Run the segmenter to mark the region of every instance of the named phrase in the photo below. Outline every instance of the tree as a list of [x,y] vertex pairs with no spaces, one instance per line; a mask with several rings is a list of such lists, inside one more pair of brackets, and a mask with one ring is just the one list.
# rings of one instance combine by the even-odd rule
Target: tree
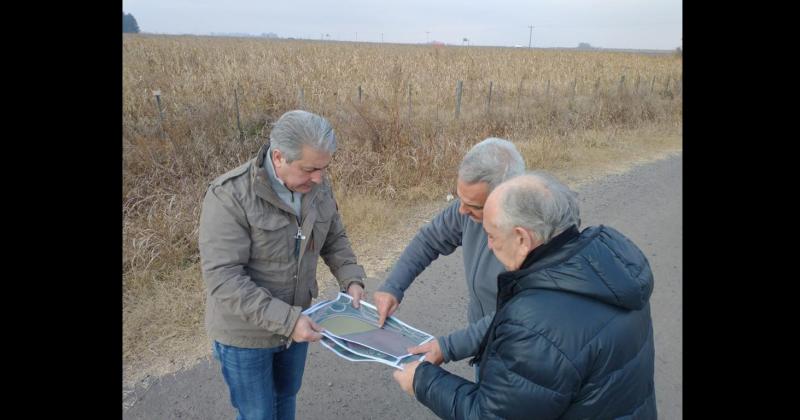
[[138,24],[135,18],[132,14],[127,14],[123,12],[122,19],[123,33],[139,33],[140,31]]

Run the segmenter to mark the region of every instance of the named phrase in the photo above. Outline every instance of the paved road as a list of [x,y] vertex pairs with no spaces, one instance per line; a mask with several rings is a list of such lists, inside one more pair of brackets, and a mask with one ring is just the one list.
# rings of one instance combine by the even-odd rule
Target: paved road
[[[617,228],[643,249],[654,272],[655,286],[651,301],[655,333],[656,365],[655,379],[659,419],[682,419],[682,154],[649,164],[636,167],[624,174],[612,175],[585,185],[579,189],[583,227],[602,223]],[[303,384],[298,399],[297,419],[435,419],[433,413],[401,391],[392,378],[392,368],[376,363],[351,363],[339,358],[318,344],[311,344]],[[190,369],[160,379],[147,388],[134,391],[123,402],[123,419],[232,419],[236,417],[214,359],[207,359]],[[413,283],[397,313],[399,318],[431,334],[440,335],[462,326],[466,319],[467,296],[460,250],[451,255],[438,259]],[[464,361],[444,365],[449,371],[471,379],[474,371]],[[333,297],[336,292],[330,289],[323,297]],[[375,291],[377,284],[367,284],[368,290]]]

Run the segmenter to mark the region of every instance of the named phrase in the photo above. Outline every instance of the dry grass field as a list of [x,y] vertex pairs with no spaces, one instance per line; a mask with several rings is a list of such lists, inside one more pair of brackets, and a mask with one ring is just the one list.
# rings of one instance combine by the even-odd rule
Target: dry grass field
[[[504,137],[516,143],[530,168],[545,169],[565,177],[571,184],[682,148],[682,59],[677,55],[503,48],[375,44],[125,34],[123,40],[123,362],[126,383],[174,369],[210,352],[203,328],[204,296],[197,246],[199,208],[208,181],[251,158],[268,137],[271,124],[285,111],[302,107],[330,119],[340,144],[329,172],[352,244],[369,275],[375,275],[389,267],[421,222],[444,203],[443,196],[454,192],[455,172],[464,152],[484,137]],[[456,86],[462,81],[460,113],[456,119]],[[321,268],[319,282],[328,282],[331,275]]]

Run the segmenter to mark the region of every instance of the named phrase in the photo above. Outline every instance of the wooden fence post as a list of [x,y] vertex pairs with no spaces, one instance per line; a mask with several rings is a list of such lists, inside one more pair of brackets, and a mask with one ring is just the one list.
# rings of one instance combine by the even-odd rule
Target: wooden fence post
[[461,105],[462,87],[462,82],[460,79],[458,82],[457,80],[456,93],[456,101],[455,118],[459,118],[460,114]]
[[574,78],[572,85],[571,92],[571,99],[574,99],[575,95],[576,97],[577,87],[577,78]]
[[298,88],[298,97],[299,109],[305,109],[304,92],[303,88],[301,87],[302,88]]
[[618,90],[618,94],[621,96],[623,94],[624,88],[625,75],[622,75],[620,80]]
[[493,85],[493,81],[490,81],[488,94],[487,107],[487,108],[486,112],[488,116],[491,112],[491,104]]
[[520,110],[521,99],[523,90],[523,80],[521,79],[518,86],[516,110],[518,114]]
[[650,93],[652,93],[654,89],[655,79],[656,81],[656,76],[654,75],[652,79],[650,89]]
[[362,89],[361,85],[358,85],[358,101],[360,105],[362,102]]
[[164,126],[164,118],[160,100],[161,92],[160,90],[154,90],[152,92],[156,99],[157,109],[159,117],[160,127],[161,132],[162,140],[166,138]]
[[412,83],[408,82],[408,118],[410,122],[412,119],[412,89],[411,84]]
[[163,110],[161,104],[161,90],[156,90],[152,92],[156,99],[157,107],[159,114],[159,118],[160,124],[162,141],[168,139],[172,145],[173,151],[174,153],[178,153],[178,146],[172,138],[167,136],[165,131],[164,118]]
[[597,95],[599,91],[600,83],[600,78],[599,76],[596,80],[594,87],[594,94]]
[[240,142],[244,142],[244,135],[243,131],[241,127],[240,118],[240,114],[238,100],[238,94],[237,90],[238,90],[236,86],[234,86],[235,107],[237,127],[239,132],[239,138]]

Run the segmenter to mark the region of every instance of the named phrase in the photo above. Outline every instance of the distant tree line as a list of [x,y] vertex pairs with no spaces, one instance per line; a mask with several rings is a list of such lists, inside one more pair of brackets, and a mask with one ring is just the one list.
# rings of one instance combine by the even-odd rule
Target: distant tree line
[[132,14],[127,14],[123,12],[122,19],[123,33],[139,33],[140,31],[138,24],[135,18]]

